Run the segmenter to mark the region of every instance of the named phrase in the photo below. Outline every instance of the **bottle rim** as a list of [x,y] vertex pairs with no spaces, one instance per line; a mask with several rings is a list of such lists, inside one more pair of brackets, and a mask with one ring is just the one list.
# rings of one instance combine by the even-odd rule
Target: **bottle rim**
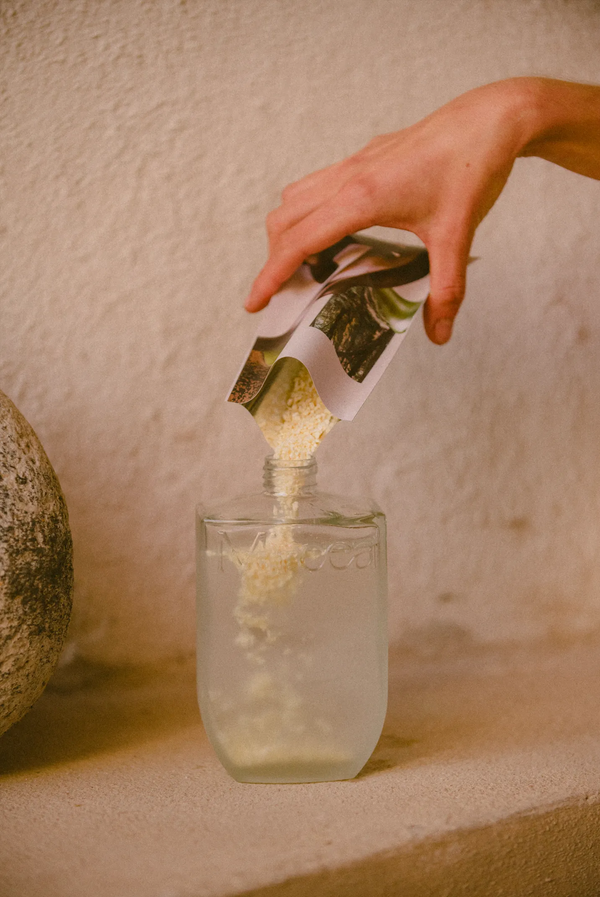
[[307,459],[278,459],[271,454],[266,456],[264,467],[264,491],[269,494],[284,496],[305,495],[314,493],[316,486],[317,462],[313,455]]

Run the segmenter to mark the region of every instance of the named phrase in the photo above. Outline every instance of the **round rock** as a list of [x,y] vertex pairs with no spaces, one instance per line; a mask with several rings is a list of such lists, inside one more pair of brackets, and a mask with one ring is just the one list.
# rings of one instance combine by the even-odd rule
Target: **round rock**
[[0,391],[0,735],[33,705],[47,684],[58,658],[66,635],[71,613],[73,584],[72,543],[66,504],[58,479],[36,434],[11,401]]

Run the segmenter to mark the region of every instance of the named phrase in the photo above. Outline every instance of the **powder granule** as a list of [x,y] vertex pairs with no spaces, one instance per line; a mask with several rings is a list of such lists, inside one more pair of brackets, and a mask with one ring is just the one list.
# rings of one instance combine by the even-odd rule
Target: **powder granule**
[[[239,556],[241,583],[234,616],[240,628],[237,643],[251,650],[273,642],[277,636],[269,624],[269,609],[291,600],[298,586],[306,547],[296,542],[289,526],[279,524],[268,532],[263,543],[256,545],[243,557]],[[338,420],[330,413],[319,396],[309,371],[303,364],[292,358],[286,358],[280,362],[263,397],[253,413],[258,424],[273,450],[273,458],[285,461],[306,460],[310,458],[323,438]],[[298,513],[298,502],[293,499],[303,482],[304,469],[292,467],[278,471],[276,514],[288,519],[294,519]]]
[[[254,413],[256,421],[273,451],[273,458],[283,460],[305,460],[311,457],[322,440],[338,420],[328,410],[319,396],[311,376],[306,367],[293,359],[285,359],[280,365],[266,393]],[[290,492],[294,484],[290,482]]]
[[[237,552],[236,561],[240,574],[240,587],[232,614],[239,629],[235,640],[251,669],[264,671],[250,677],[242,704],[224,707],[217,699],[214,708],[220,720],[221,738],[232,761],[239,767],[264,767],[265,773],[271,768],[294,770],[298,766],[340,762],[347,759],[330,740],[325,720],[314,720],[307,726],[310,714],[301,699],[296,685],[281,668],[276,677],[264,670],[267,656],[277,645],[282,635],[276,624],[277,610],[293,602],[304,575],[303,561],[309,548],[294,538],[294,524],[282,522],[271,527],[249,552]],[[337,421],[322,402],[307,368],[295,359],[287,358],[280,362],[262,398],[252,412],[276,459],[291,462],[309,460],[323,438]],[[298,517],[299,504],[296,498],[304,481],[304,467],[291,465],[278,471],[274,515],[291,522]]]
[[252,551],[239,555],[241,580],[237,603],[233,613],[240,630],[235,642],[248,650],[248,659],[260,660],[265,645],[274,643],[278,634],[273,625],[269,611],[275,607],[288,603],[293,597],[297,588],[304,551],[303,546],[296,543],[288,526],[281,526],[269,530],[263,543],[254,546]]
[[[241,584],[234,616],[240,628],[237,642],[258,657],[263,647],[276,639],[276,634],[270,625],[268,609],[288,602],[293,597],[302,574],[301,567],[306,548],[294,540],[290,526],[279,525],[268,532],[264,541],[240,560]],[[260,403],[253,413],[258,424],[273,450],[273,458],[284,461],[306,460],[310,458],[323,438],[337,421],[322,402],[307,367],[294,359],[287,358],[279,364]],[[276,513],[288,519],[297,517],[299,503],[293,499],[303,481],[304,470],[291,467],[278,472]]]

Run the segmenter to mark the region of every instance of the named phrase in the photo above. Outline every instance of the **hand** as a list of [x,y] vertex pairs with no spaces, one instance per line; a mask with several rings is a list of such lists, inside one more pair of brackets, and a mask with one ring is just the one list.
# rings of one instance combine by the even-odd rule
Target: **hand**
[[[580,101],[579,119],[597,115],[597,109],[588,110],[589,102],[599,102],[600,89],[535,78],[516,78],[487,85],[463,94],[413,126],[373,139],[365,148],[345,160],[310,175],[284,189],[280,206],[268,215],[269,259],[253,285],[245,307],[254,313],[267,305],[271,296],[307,257],[325,248],[348,234],[377,224],[411,231],[423,241],[430,254],[431,276],[430,294],[424,309],[425,330],[432,341],[441,345],[450,338],[453,322],[464,296],[468,256],[475,231],[500,194],[518,155],[541,155],[579,171],[576,164],[568,164],[552,139],[552,129],[568,107]],[[568,96],[568,92],[583,89],[593,94]],[[593,149],[600,158],[600,134]],[[545,103],[549,110],[546,119],[540,112]],[[560,147],[567,145],[562,131]],[[572,145],[569,159],[574,158]]]

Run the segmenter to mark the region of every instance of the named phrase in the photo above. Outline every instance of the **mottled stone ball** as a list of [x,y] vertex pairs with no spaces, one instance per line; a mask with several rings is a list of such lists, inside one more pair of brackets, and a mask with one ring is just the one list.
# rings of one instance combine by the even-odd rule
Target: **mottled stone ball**
[[66,635],[71,613],[73,584],[72,543],[66,504],[58,479],[36,434],[11,401],[0,391],[0,734],[4,732],[28,710],[42,693],[56,664]]

